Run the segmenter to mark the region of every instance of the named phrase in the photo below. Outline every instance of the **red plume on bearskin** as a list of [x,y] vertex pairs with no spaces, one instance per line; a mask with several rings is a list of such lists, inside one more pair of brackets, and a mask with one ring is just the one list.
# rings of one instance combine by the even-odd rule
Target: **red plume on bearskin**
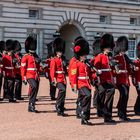
[[75,43],[74,50],[75,55],[79,56],[77,57],[84,55],[88,55],[89,53],[89,44],[85,39],[81,39],[79,40]]

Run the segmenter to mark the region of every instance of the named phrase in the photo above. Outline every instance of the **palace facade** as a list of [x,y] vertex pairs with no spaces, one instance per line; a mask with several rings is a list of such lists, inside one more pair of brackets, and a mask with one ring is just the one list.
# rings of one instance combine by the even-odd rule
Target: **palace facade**
[[[69,0],[10,0],[0,0],[0,40],[15,39],[19,40],[24,48],[24,41],[28,35],[33,35],[37,37],[38,43],[38,53],[44,60],[47,56],[47,48],[46,44],[53,40],[53,35],[56,31],[60,31],[61,35],[66,41],[66,55],[67,59],[71,58],[73,53],[72,50],[72,43],[75,37],[80,35],[85,37],[89,42],[91,46],[96,35],[108,32],[113,34],[116,40],[120,35],[126,35],[129,39],[129,50],[128,55],[129,53],[130,58],[135,58],[135,48],[136,44],[140,39],[140,0]],[[92,54],[92,48],[91,51]]]

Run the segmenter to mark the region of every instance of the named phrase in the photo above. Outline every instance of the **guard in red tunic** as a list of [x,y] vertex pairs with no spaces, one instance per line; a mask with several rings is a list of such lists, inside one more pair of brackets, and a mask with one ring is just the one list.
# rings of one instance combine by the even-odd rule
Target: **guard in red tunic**
[[127,37],[123,36],[122,36],[118,38],[116,42],[116,47],[114,49],[115,54],[114,59],[118,62],[119,66],[119,70],[120,71],[116,72],[116,84],[118,91],[119,89],[120,96],[117,107],[118,109],[118,115],[120,120],[124,121],[128,121],[130,120],[127,116],[127,106],[129,95],[129,91],[130,83],[129,79],[130,71],[130,64],[128,63],[127,62],[126,58],[125,53],[128,49],[128,41]]
[[58,90],[58,95],[56,101],[56,109],[58,116],[65,116],[68,115],[64,113],[65,108],[64,107],[65,103],[66,91],[66,77],[64,69],[65,69],[63,64],[62,55],[64,54],[65,48],[65,44],[64,40],[60,38],[57,38],[55,39],[53,44],[55,57],[51,60],[50,65],[50,71],[51,83],[52,85],[57,87],[59,91]]
[[35,108],[35,104],[38,91],[39,87],[40,75],[39,77],[40,68],[40,64],[37,60],[36,62],[36,53],[37,43],[36,39],[30,36],[26,39],[25,44],[25,49],[27,53],[22,57],[21,64],[21,70],[22,80],[25,85],[26,85],[28,81],[30,87],[29,102],[28,110],[29,112],[33,112],[37,113],[38,112]]
[[134,63],[137,68],[137,69],[133,71],[132,78],[133,85],[135,86],[137,92],[137,96],[136,101],[134,106],[134,110],[135,114],[140,116],[140,41],[137,46],[136,52],[137,58],[134,62]]
[[50,70],[50,63],[53,58],[54,58],[53,54],[50,54],[47,59],[45,63],[45,76],[48,80],[49,78],[50,90],[50,94],[51,100],[56,100],[55,95],[56,97],[56,86],[52,84],[51,83]]
[[98,54],[94,59],[94,65],[99,71],[100,69],[100,74],[98,77],[96,74],[95,78],[98,79],[98,93],[99,95],[97,101],[97,108],[103,113],[102,116],[104,116],[104,122],[107,123],[114,123],[116,122],[112,119],[112,115],[113,99],[115,91],[113,77],[112,71],[108,55],[110,52],[114,47],[114,40],[112,35],[108,34],[104,34],[101,38],[101,42],[100,45],[102,53]]
[[20,41],[15,40],[13,45],[14,47],[14,55],[16,60],[14,60],[18,62],[16,62],[15,73],[15,91],[14,89],[15,93],[15,98],[18,100],[23,100],[25,99],[21,97],[22,85],[22,81],[21,72],[20,67],[21,69],[21,61],[22,57],[21,50],[21,46],[19,42]]
[[[77,56],[75,53],[75,52],[74,50],[74,55],[71,59],[69,63],[69,67],[68,72],[69,70],[68,74],[69,78],[69,82],[71,86],[72,90],[73,90],[76,88],[72,86],[75,86],[70,83],[73,83],[74,78],[73,77],[73,72],[74,74],[73,67],[76,67],[73,65],[76,65],[78,61]],[[76,104],[77,105],[76,112],[76,116],[78,119],[81,118],[81,113],[82,109],[81,111],[82,98],[81,94],[78,94],[78,96]],[[86,40],[81,36],[77,37],[74,41],[74,48],[77,46],[83,46],[80,44],[84,43],[87,43],[88,44]],[[87,54],[89,53],[88,51]]]
[[4,94],[5,94],[4,97],[5,99],[5,97],[9,99],[9,102],[16,102],[16,100],[14,100],[14,91],[15,77],[15,73],[14,71],[16,64],[14,60],[13,53],[13,41],[11,40],[7,40],[6,43],[6,48],[7,54],[3,56],[2,60],[3,66],[3,70],[5,82],[6,82],[4,86],[5,89],[3,90],[5,91]]
[[77,56],[77,62],[71,66],[71,75],[73,79],[71,83],[72,87],[74,87],[73,91],[74,91],[76,94],[78,90],[79,92],[80,97],[78,96],[79,100],[80,99],[79,103],[81,103],[80,108],[81,106],[81,124],[87,125],[91,125],[91,123],[87,121],[90,119],[90,115],[91,99],[91,77],[92,79],[91,68],[85,63],[86,61],[86,56],[88,55],[89,51],[89,45],[86,40],[83,39],[82,41],[81,39],[77,46],[75,44],[74,51]]

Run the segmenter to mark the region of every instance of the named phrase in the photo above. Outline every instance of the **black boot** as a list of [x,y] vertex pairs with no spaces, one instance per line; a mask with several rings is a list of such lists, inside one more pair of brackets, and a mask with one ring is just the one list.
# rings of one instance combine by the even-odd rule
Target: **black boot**
[[117,122],[111,118],[105,118],[104,121],[105,124],[115,124]]
[[81,125],[92,125],[92,123],[85,119],[82,119],[81,121]]
[[37,112],[39,111],[35,110],[35,106],[32,104],[30,104],[28,108],[28,112],[38,113]]

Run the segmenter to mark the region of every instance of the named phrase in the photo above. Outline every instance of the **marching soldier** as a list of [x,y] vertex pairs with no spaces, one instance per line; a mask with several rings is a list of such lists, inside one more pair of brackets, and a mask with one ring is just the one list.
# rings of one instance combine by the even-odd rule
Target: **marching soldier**
[[64,54],[65,48],[65,44],[64,40],[60,38],[57,38],[55,39],[53,44],[55,57],[51,60],[50,65],[50,71],[51,83],[52,85],[57,87],[59,91],[58,90],[58,95],[56,101],[56,107],[57,115],[60,116],[64,116],[68,115],[64,113],[65,108],[64,107],[65,103],[66,91],[66,77],[64,69],[65,69],[63,64],[62,55]]
[[[70,61],[69,64],[69,70],[68,68],[69,73],[68,71],[69,81],[72,89],[73,91],[75,87],[72,86],[75,86],[70,83],[74,83],[73,82],[74,79],[72,74],[73,72],[72,71],[74,70],[72,70],[74,66],[75,68],[74,64],[75,66],[78,61],[77,59],[77,55],[76,55],[74,50],[74,55]],[[82,99],[80,94],[78,94],[77,103],[76,101],[77,106],[76,111],[76,116],[77,118],[81,118],[81,109]],[[84,38],[80,36],[78,37],[74,40],[74,47],[75,47],[81,44],[81,42],[80,44],[81,40],[84,40]]]
[[77,93],[78,90],[79,92],[78,99],[80,99],[81,100],[77,102],[82,104],[76,108],[78,109],[78,107],[81,108],[81,114],[80,112],[81,118],[81,124],[84,125],[91,125],[91,123],[87,121],[90,119],[90,115],[91,99],[91,71],[90,67],[87,66],[85,62],[86,60],[86,56],[88,55],[89,51],[89,45],[87,41],[83,39],[82,38],[79,42],[77,41],[74,48],[74,53],[76,54],[77,62],[72,64],[70,72],[73,79],[71,82],[72,87],[74,92]]
[[122,36],[118,38],[116,42],[116,47],[114,48],[114,52],[115,54],[114,59],[118,62],[119,66],[119,70],[120,71],[116,72],[116,84],[117,88],[119,91],[120,95],[117,107],[118,109],[118,115],[120,120],[124,121],[128,121],[130,120],[127,116],[127,106],[129,95],[129,89],[130,83],[129,79],[130,71],[130,64],[128,63],[127,62],[125,53],[128,49],[128,39],[124,36]]
[[60,35],[60,34],[57,30],[53,35],[54,40],[48,44],[47,45],[48,55],[47,59],[45,63],[46,63],[45,73],[45,77],[49,79],[50,89],[50,94],[51,100],[56,100],[55,96],[56,94],[56,86],[51,84],[50,71],[50,62],[51,60],[54,56],[54,51],[53,44],[55,39],[61,36]]
[[19,42],[20,41],[15,40],[13,44],[14,48],[14,54],[16,63],[15,72],[15,98],[18,100],[23,100],[25,99],[21,97],[22,85],[22,81],[21,72],[20,67],[21,69],[21,61],[22,57],[21,50],[21,46]]
[[36,54],[37,44],[37,40],[34,38],[30,36],[26,39],[25,44],[25,49],[27,53],[22,57],[21,64],[21,70],[22,80],[25,85],[26,85],[28,81],[30,88],[29,101],[28,112],[33,112],[37,113],[38,112],[35,108],[35,104],[38,91],[39,87],[40,76],[39,75],[40,70],[40,66],[39,62],[36,61]]
[[134,107],[134,111],[136,115],[140,116],[140,41],[137,46],[136,51],[137,58],[134,62],[134,63],[137,68],[137,70],[133,71],[132,78],[133,85],[135,86],[137,92],[137,96]]
[[56,97],[56,86],[52,84],[51,83],[50,70],[50,63],[54,56],[52,55],[54,54],[50,54],[49,56],[48,54],[48,57],[45,63],[46,63],[45,68],[46,66],[45,71],[45,76],[48,80],[49,78],[50,88],[50,94],[51,100],[56,100],[55,95]]
[[104,122],[107,123],[115,123],[115,122],[112,118],[112,117],[113,99],[115,91],[115,89],[113,83],[114,83],[113,78],[112,70],[110,64],[108,55],[110,51],[114,48],[114,40],[112,35],[108,34],[104,34],[101,38],[100,45],[102,53],[98,54],[94,59],[94,65],[99,71],[100,69],[100,74],[99,76],[95,75],[96,79],[98,79],[98,93],[99,95],[97,101],[97,108],[100,109],[101,112],[103,112],[103,114],[101,114],[104,118]]
[[7,54],[3,56],[2,60],[3,66],[4,80],[5,78],[4,82],[5,80],[4,87],[4,98],[8,98],[9,100],[9,102],[16,102],[16,100],[14,100],[14,92],[15,76],[15,71],[14,73],[15,65],[16,65],[14,61],[13,54],[13,41],[11,40],[7,40],[6,43],[6,48]]

